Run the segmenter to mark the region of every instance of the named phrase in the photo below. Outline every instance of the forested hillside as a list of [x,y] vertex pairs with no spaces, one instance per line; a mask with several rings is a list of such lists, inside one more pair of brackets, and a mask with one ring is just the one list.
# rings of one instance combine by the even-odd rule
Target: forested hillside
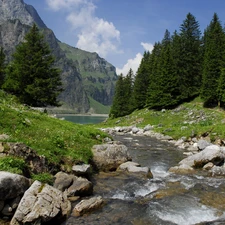
[[172,108],[184,102],[191,100],[199,95],[204,102],[204,106],[224,106],[225,100],[225,33],[221,22],[216,12],[202,35],[199,23],[191,13],[188,13],[185,19],[179,28],[179,31],[175,30],[172,34],[166,29],[164,37],[161,41],[155,43],[154,48],[151,52],[145,52],[135,77],[131,69],[127,75],[121,74],[116,85],[116,91],[110,114],[111,117],[118,117],[126,115],[137,109],[147,108],[159,110],[165,108]]

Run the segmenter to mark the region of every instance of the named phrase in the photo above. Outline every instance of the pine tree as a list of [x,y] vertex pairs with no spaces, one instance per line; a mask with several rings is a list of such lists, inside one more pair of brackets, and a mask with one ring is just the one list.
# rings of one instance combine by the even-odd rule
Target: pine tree
[[2,46],[0,49],[0,89],[4,81],[5,75],[5,56]]
[[218,106],[219,106],[223,105],[224,107],[225,101],[225,68],[222,68],[221,70],[220,77],[218,81],[217,96],[218,94]]
[[150,74],[150,52],[144,52],[144,54],[141,62],[136,75],[135,77],[134,86],[134,108],[137,109],[141,109],[145,107],[146,101],[147,92],[149,84]]
[[160,62],[162,50],[162,43],[158,42],[156,43],[155,43],[150,59],[150,66],[151,64],[150,74],[149,85],[147,90],[146,105],[149,108],[158,108],[159,106],[158,102],[160,102],[162,91],[160,88],[162,79],[161,74]]
[[123,115],[124,102],[124,98],[123,81],[123,74],[120,74],[116,83],[115,90],[114,98],[113,99],[113,103],[111,107],[109,117],[114,118],[115,118],[119,117]]
[[109,117],[114,118],[121,117],[129,114],[134,110],[133,101],[133,73],[132,69],[130,69],[127,75],[124,78],[123,74],[120,75],[116,83],[115,92],[115,94],[113,100],[113,104],[112,104],[110,112]]
[[31,106],[36,106],[40,107],[49,105],[58,106],[59,102],[57,101],[57,97],[62,90],[62,85],[60,77],[60,71],[53,67],[54,63],[54,58],[51,53],[50,49],[48,45],[44,40],[43,35],[39,31],[38,27],[34,24],[30,30],[25,37],[25,41],[18,46],[13,56],[13,60],[7,68],[6,80],[3,86],[5,90],[15,95],[19,98],[21,102],[27,104]]
[[[154,73],[152,75],[150,81],[147,103],[149,108],[154,108],[159,109],[172,107],[178,103],[179,95],[178,79],[175,72],[174,66],[174,62],[172,52],[172,43],[170,33],[168,30],[166,30],[163,39],[161,43],[154,47],[160,48],[158,55],[154,60],[153,65],[155,65],[155,68],[153,68]],[[153,56],[155,53],[155,48],[153,51]]]
[[[204,101],[206,106],[209,105],[215,105],[219,103],[219,101],[223,100],[223,93],[224,91],[222,82],[224,81],[224,71],[220,69],[225,68],[224,60],[225,48],[225,35],[220,21],[217,14],[215,13],[212,20],[209,25],[205,31],[203,41],[204,39],[204,55],[203,72],[201,92],[201,97]],[[222,76],[220,79],[220,75]]]
[[180,41],[179,60],[180,58],[179,66],[180,86],[181,98],[184,100],[189,99],[198,95],[201,83],[200,84],[201,78],[201,61],[202,63],[201,54],[201,34],[199,24],[191,13],[188,13],[185,20],[183,22],[180,27]]
[[161,75],[161,80],[160,87],[162,94],[160,104],[162,109],[164,107],[166,108],[174,106],[178,104],[180,96],[179,87],[179,82],[178,84],[179,79],[177,74],[176,71],[175,64],[173,56],[172,47],[172,40],[170,34],[168,30],[166,30],[164,37],[162,41],[162,49],[160,61]]
[[133,111],[135,107],[134,106],[134,98],[133,90],[134,82],[134,78],[133,69],[132,71],[131,67],[123,81],[124,98],[124,115],[128,115],[129,114]]

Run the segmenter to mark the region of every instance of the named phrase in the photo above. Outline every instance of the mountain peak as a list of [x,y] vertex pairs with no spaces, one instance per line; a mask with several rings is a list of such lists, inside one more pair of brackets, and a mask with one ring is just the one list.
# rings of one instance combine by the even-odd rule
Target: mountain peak
[[34,20],[31,15],[26,8],[26,5],[23,0],[0,0],[0,24],[4,23],[5,21],[12,20],[20,20],[22,24],[28,25],[32,25],[34,22]]

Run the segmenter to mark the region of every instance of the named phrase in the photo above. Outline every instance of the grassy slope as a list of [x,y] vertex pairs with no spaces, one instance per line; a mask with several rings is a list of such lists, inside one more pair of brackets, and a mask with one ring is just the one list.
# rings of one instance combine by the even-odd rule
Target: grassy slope
[[120,118],[114,119],[109,119],[106,123],[99,125],[103,127],[124,126],[133,125],[137,124],[137,126],[142,128],[148,124],[153,125],[154,127],[154,131],[168,135],[176,139],[183,137],[189,138],[195,136],[197,137],[206,136],[212,141],[220,139],[225,139],[225,115],[224,110],[218,108],[210,109],[203,108],[203,104],[199,98],[189,103],[185,103],[176,109],[172,110],[167,110],[164,112],[145,109],[133,112],[131,115]]
[[95,113],[98,114],[109,114],[110,108],[110,106],[106,106],[96,101],[92,98],[89,96],[89,99],[91,108],[93,108]]
[[40,155],[44,155],[50,162],[64,164],[70,166],[75,162],[78,161],[88,162],[92,157],[91,148],[94,144],[101,143],[101,140],[97,140],[95,136],[100,135],[102,139],[107,135],[92,127],[85,126],[53,118],[41,112],[32,110],[25,106],[16,103],[15,99],[11,96],[8,96],[4,93],[0,91],[0,134],[6,134],[10,136],[9,142],[19,142],[24,143],[36,151]]

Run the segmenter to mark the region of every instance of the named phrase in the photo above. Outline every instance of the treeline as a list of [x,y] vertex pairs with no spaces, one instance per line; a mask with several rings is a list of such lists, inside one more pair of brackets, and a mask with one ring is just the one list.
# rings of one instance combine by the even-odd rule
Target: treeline
[[62,92],[62,84],[60,75],[61,71],[54,67],[55,59],[52,54],[49,45],[44,41],[44,37],[41,33],[35,23],[30,30],[25,36],[24,41],[16,47],[16,50],[12,56],[12,61],[6,65],[6,58],[3,47],[0,45],[0,88],[9,93],[14,95],[18,98],[21,103],[36,107],[43,107],[51,105],[54,106],[59,106],[60,104],[57,99],[58,95]]
[[137,109],[147,108],[152,109],[172,108],[184,102],[199,96],[203,99],[205,106],[224,106],[225,100],[225,32],[217,14],[215,13],[212,20],[205,30],[202,36],[199,24],[195,17],[189,12],[180,27],[179,32],[175,31],[172,35],[166,30],[163,39],[155,44],[152,52],[145,52],[135,77],[131,69],[125,77],[122,73],[117,82],[113,104],[110,113],[110,117],[114,118],[126,115]]

